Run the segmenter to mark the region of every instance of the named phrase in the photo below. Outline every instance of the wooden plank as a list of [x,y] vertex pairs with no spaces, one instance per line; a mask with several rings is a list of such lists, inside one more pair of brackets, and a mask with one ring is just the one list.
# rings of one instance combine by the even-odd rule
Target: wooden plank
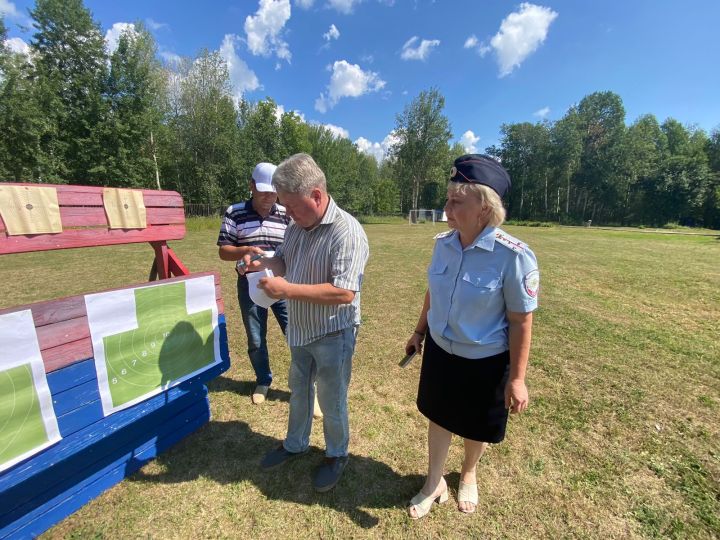
[[[96,226],[101,227],[107,227],[108,223],[107,216],[103,207],[83,207],[73,206],[71,207],[61,207],[60,210],[63,228]],[[184,209],[175,207],[167,208],[152,208],[146,208],[147,225],[154,225],[181,224],[185,222]]]
[[[59,197],[74,194],[79,194],[87,197],[100,196],[96,204],[102,207],[102,196],[105,186],[90,186],[75,184],[60,184],[38,183],[28,183],[2,182],[6,185],[40,187],[51,187],[56,189]],[[174,198],[178,198],[182,199],[182,197],[178,192],[169,190],[139,189],[143,192],[143,197]],[[131,188],[120,188],[123,189],[133,189]],[[88,204],[94,204],[93,202]],[[95,201],[95,199],[90,200]]]
[[23,539],[38,536],[88,502],[133,473],[148,462],[192,433],[208,422],[210,410],[206,410],[194,418],[184,418],[184,423],[176,429],[163,436],[150,438],[137,448],[126,452],[117,459],[72,488],[48,501],[31,514],[26,514],[6,528],[0,529],[0,537],[11,539]]
[[149,226],[145,229],[139,230],[109,229],[71,229],[58,234],[27,235],[9,236],[0,234],[0,255],[4,254],[61,249],[88,247],[168,240],[179,240],[185,237],[185,229],[184,225],[165,225]]
[[88,318],[86,316],[57,322],[57,323],[36,328],[36,331],[41,351],[58,347],[67,343],[70,343],[85,339],[90,339],[90,330],[88,324]]
[[46,372],[49,373],[87,359],[92,358],[93,354],[92,345],[90,338],[80,340],[62,345],[47,350],[41,351]]
[[[61,219],[64,232],[73,227],[97,227],[108,228],[108,220],[103,206],[61,206],[60,211]],[[185,221],[184,211],[182,207],[163,207],[161,208],[151,207],[146,209],[147,225],[154,225],[183,224]],[[5,231],[5,226],[0,218],[0,233]]]
[[[60,206],[92,206],[103,207],[103,188],[83,188],[76,186],[58,190],[58,202]],[[179,193],[168,191],[156,192],[158,191],[141,190],[143,194],[143,198],[146,208],[153,207],[175,207],[184,208],[182,197]]]
[[103,419],[104,415],[101,401],[97,400],[87,404],[82,408],[70,411],[63,416],[61,422],[59,418],[59,427],[62,437],[67,438],[73,434],[82,430],[88,426]]
[[85,382],[82,384],[52,395],[53,408],[56,416],[59,417],[67,414],[73,411],[83,408],[96,401],[100,401],[100,396],[97,379],[93,379]]
[[96,381],[96,372],[93,359],[89,359],[84,361],[76,363],[63,369],[47,374],[47,380],[51,396],[64,392],[70,389],[84,384],[90,381]]
[[79,317],[86,316],[84,302],[80,301],[83,297],[77,296],[54,300],[46,301],[9,308],[0,309],[0,315],[30,309],[32,310],[35,326],[37,327]]
[[[103,208],[102,187],[98,193],[88,193],[79,191],[75,192],[66,191],[64,192],[58,192],[58,202],[60,206],[95,207]],[[171,192],[160,193],[143,191],[143,195],[144,203],[146,208],[184,208],[184,203],[181,196],[177,193]]]

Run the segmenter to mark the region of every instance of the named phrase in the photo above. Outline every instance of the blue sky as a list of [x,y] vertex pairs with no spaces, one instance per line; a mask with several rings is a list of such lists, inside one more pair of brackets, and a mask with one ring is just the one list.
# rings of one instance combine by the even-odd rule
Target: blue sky
[[[472,152],[498,142],[501,123],[560,119],[569,106],[595,91],[611,90],[622,96],[629,124],[642,114],[653,113],[662,121],[669,116],[709,131],[720,125],[720,44],[717,23],[720,19],[720,2],[716,0],[586,0],[552,0],[523,3],[492,0],[259,0],[196,2],[157,0],[85,0],[110,43],[123,24],[142,21],[151,28],[164,59],[195,55],[202,48],[219,51],[229,60],[235,93],[254,101],[269,96],[285,110],[297,110],[306,121],[329,125],[365,150],[380,155],[395,124],[395,117],[420,91],[435,86],[443,93],[454,138]],[[21,25],[28,25],[27,11],[34,2],[22,0],[0,0],[14,49],[32,37]]]

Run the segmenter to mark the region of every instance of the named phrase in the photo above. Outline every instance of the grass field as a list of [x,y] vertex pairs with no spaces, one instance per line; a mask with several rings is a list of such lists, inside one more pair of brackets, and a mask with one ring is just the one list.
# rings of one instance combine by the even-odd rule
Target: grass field
[[[437,537],[456,538],[720,538],[720,238],[577,229],[508,227],[508,231],[530,244],[540,261],[542,275],[541,308],[537,313],[528,379],[532,399],[527,413],[511,419],[506,442],[489,449],[479,466],[480,502],[475,516],[459,514],[454,499],[462,450],[459,438],[451,446],[447,478],[452,491],[450,504],[435,507],[428,517],[416,523],[405,517],[404,504],[421,487],[426,464],[426,422],[414,405],[419,366],[417,361],[404,371],[397,367],[405,341],[414,326],[425,288],[425,273],[435,235],[444,225],[366,224],[372,250],[363,293],[363,321],[356,351],[350,397],[351,461],[341,482],[331,494],[314,494],[309,471],[322,460],[322,426],[313,427],[314,452],[271,473],[260,472],[256,462],[284,434],[287,416],[289,354],[277,326],[272,325],[269,338],[275,382],[265,406],[253,407],[248,398],[253,385],[235,294],[232,264],[217,260],[214,229],[194,223],[186,239],[172,246],[192,271],[221,270],[233,367],[210,385],[213,422],[49,531],[47,538],[197,538],[214,537],[273,538]],[[5,256],[0,267],[0,308],[145,281],[151,258],[149,245]]]

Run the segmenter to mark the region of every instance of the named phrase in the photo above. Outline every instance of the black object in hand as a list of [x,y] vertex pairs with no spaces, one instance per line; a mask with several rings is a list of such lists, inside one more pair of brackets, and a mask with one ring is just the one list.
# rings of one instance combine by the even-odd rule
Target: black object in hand
[[413,359],[416,355],[418,351],[414,350],[409,354],[407,355],[400,361],[399,366],[403,368],[407,366]]

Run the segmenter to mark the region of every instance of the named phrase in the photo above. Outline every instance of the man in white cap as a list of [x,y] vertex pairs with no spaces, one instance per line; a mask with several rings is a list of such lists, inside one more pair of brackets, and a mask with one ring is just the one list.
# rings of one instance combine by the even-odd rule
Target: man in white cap
[[[286,228],[290,221],[283,206],[277,204],[277,195],[271,181],[276,166],[270,163],[259,163],[254,169],[250,183],[252,197],[248,200],[231,205],[225,213],[217,243],[219,247],[219,255],[222,260],[235,261],[239,264],[245,255],[263,254],[270,257],[283,241]],[[248,354],[256,376],[256,386],[252,395],[252,403],[257,404],[264,402],[272,382],[272,377],[266,340],[268,309],[256,305],[250,297],[247,277],[238,273],[237,289],[239,303],[248,343]],[[271,308],[284,334],[288,320],[286,302],[282,300],[273,304]]]

